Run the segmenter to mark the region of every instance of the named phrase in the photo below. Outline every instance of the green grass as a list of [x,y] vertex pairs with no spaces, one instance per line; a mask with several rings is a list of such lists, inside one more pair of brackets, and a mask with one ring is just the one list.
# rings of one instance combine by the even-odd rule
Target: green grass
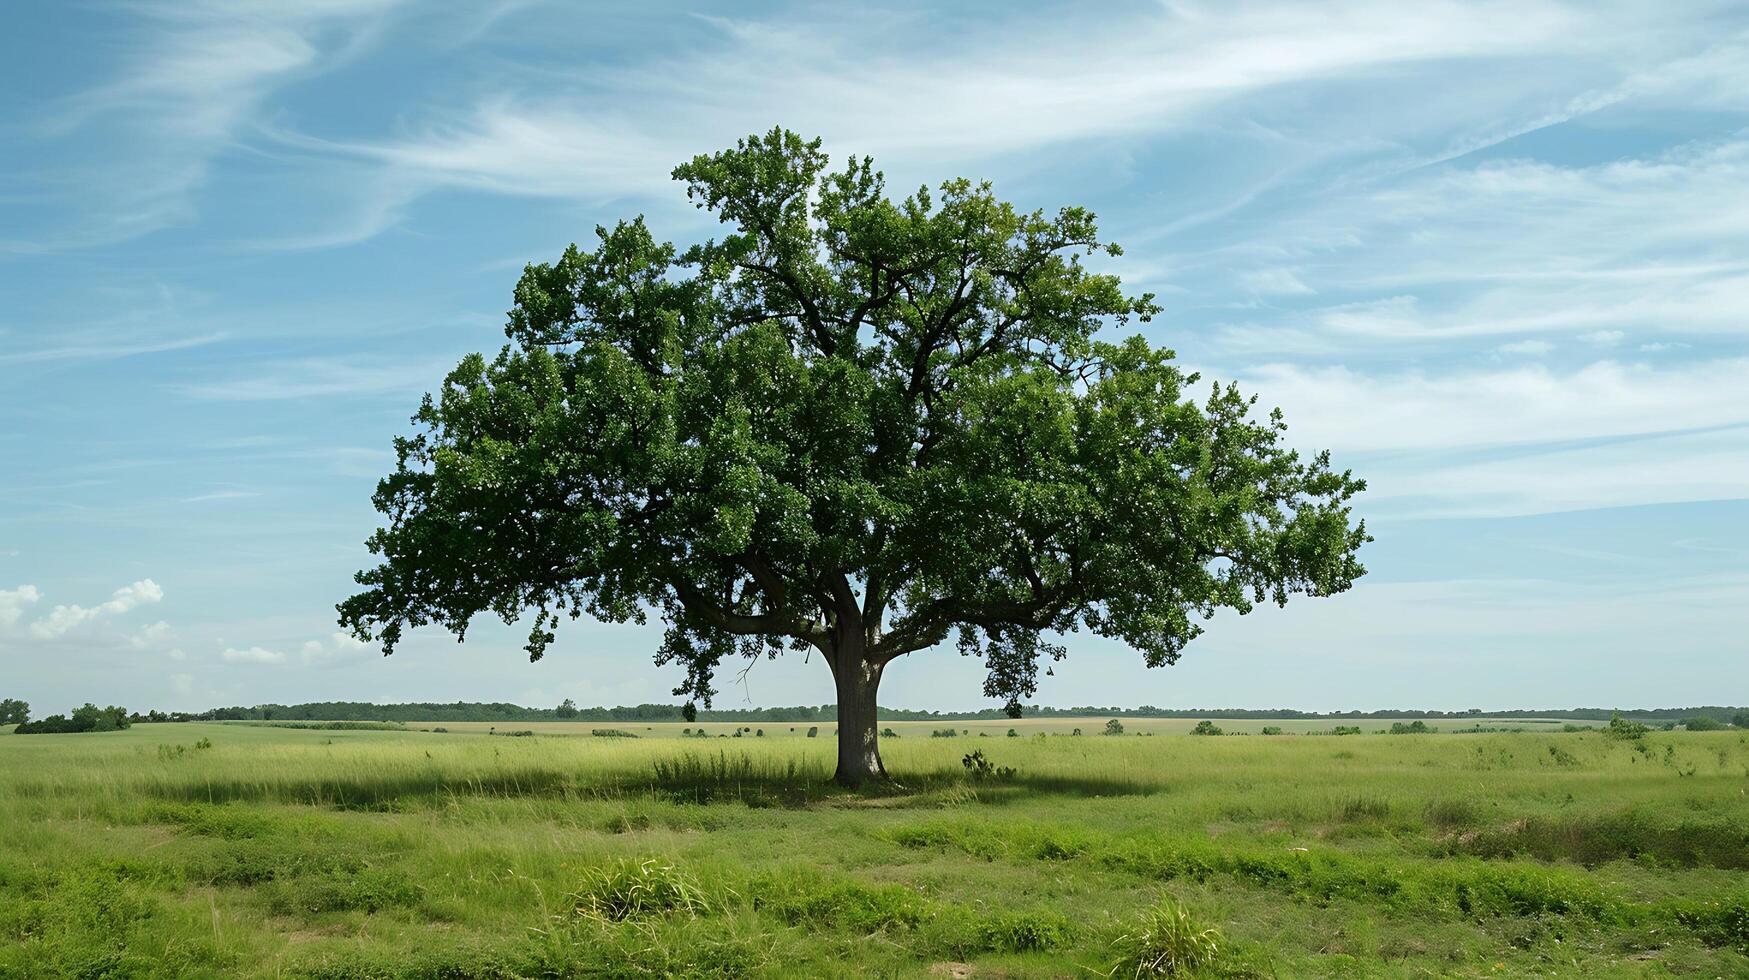
[[[1066,736],[1078,728],[1086,736],[1099,736],[1107,720],[1107,716],[970,720],[882,721],[881,726],[904,738],[927,738],[934,730],[950,728],[973,736],[1004,737],[1011,728],[1023,737],[1041,733]],[[686,732],[704,731],[709,737],[729,737],[744,728],[743,738],[756,737],[804,737],[809,727],[818,727],[820,737],[830,737],[836,726],[829,722],[656,722],[648,723],[614,722],[619,730],[645,738],[679,738]],[[409,722],[406,727],[428,731],[438,728],[457,734],[526,731],[549,735],[587,735],[603,726],[603,722],[551,721],[507,721],[499,722]],[[1255,719],[1219,719],[1215,722],[1227,734],[1259,734],[1266,725],[1281,728],[1284,735],[1326,732],[1338,725],[1357,726],[1367,733],[1390,729],[1391,719]],[[1557,733],[1569,721],[1557,719],[1470,717],[1429,720],[1430,727],[1445,734],[1475,727]],[[1122,718],[1126,736],[1189,734],[1200,720],[1193,718]]]
[[[118,733],[0,738],[0,977],[1052,976],[1749,977],[1749,734],[1657,732],[1631,743],[1584,732],[1403,736],[1162,738],[1094,736],[1103,719],[1052,720],[1042,730],[1088,735],[1007,737],[930,739],[926,722],[883,745],[898,788],[849,794],[828,787],[833,742],[766,724],[767,737],[681,741],[630,726],[633,737],[490,738],[470,733],[202,724],[143,725]],[[977,779],[960,762],[975,748],[1013,776]]]

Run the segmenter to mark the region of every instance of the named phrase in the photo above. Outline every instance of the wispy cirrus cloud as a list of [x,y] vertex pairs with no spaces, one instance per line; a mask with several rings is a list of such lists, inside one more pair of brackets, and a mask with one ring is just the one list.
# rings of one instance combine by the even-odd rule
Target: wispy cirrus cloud
[[114,74],[78,92],[51,101],[52,113],[36,123],[39,168],[13,174],[38,203],[58,202],[53,213],[25,212],[32,222],[9,241],[0,238],[0,249],[24,252],[84,247],[125,240],[192,217],[196,208],[192,195],[206,180],[217,157],[233,147],[276,87],[320,69],[351,49],[399,0],[320,0],[314,3],[222,3],[212,0],[129,8],[136,20]]
[[[1225,259],[1242,285],[1270,273],[1285,259],[1296,263],[1296,276],[1321,295],[1372,297],[1276,312],[1267,320],[1248,318],[1222,326],[1218,340],[1233,352],[1277,348],[1341,355],[1385,343],[1455,346],[1513,335],[1548,339],[1566,335],[1592,345],[1612,346],[1635,334],[1739,338],[1749,325],[1749,264],[1741,256],[1749,237],[1749,209],[1735,190],[1749,182],[1749,141],[1730,139],[1589,165],[1562,165],[1527,159],[1488,161],[1416,175],[1367,192],[1335,197],[1278,217]],[[1247,272],[1246,250],[1259,255],[1259,268]]]
[[1412,10],[1374,2],[1346,2],[1316,8],[1275,2],[1237,7],[1180,2],[1066,22],[1047,12],[1019,12],[937,35],[915,17],[814,11],[815,17],[713,18],[682,50],[623,65],[579,70],[541,65],[508,70],[500,90],[430,113],[394,139],[346,140],[282,131],[282,139],[301,149],[374,161],[390,173],[403,198],[446,187],[597,202],[623,196],[673,196],[665,174],[679,159],[778,123],[825,138],[836,151],[874,152],[890,165],[931,168],[1089,140],[1138,135],[1193,123],[1254,93],[1457,59],[1530,58],[1581,50],[1607,34],[1563,3],[1423,4]]
[[1566,370],[1534,364],[1450,372],[1364,372],[1346,368],[1274,364],[1245,371],[1245,384],[1284,410],[1295,444],[1335,449],[1339,465],[1353,466],[1370,479],[1364,505],[1374,512],[1424,516],[1501,516],[1658,502],[1714,500],[1741,496],[1749,474],[1749,357],[1665,365],[1605,360]]
[[1344,451],[1369,452],[1448,449],[1604,438],[1749,423],[1749,358],[1732,358],[1666,366],[1603,359],[1569,371],[1533,365],[1484,370],[1383,373],[1279,363],[1245,370],[1245,384],[1285,410],[1295,439]]
[[0,364],[21,364],[66,361],[95,361],[185,350],[219,342],[226,337],[221,333],[208,333],[203,335],[175,337],[143,342],[115,337],[92,337],[73,345],[61,344],[57,346],[0,354]]
[[333,358],[311,358],[260,366],[253,374],[221,380],[173,385],[175,391],[192,398],[215,401],[268,401],[335,396],[365,396],[418,392],[434,388],[454,365],[454,360],[422,357],[411,360],[376,356],[347,359]]

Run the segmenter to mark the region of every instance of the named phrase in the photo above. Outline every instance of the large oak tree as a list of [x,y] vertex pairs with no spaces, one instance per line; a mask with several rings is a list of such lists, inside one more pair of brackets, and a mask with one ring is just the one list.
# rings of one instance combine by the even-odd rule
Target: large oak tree
[[1082,255],[1118,254],[1084,209],[1021,213],[982,184],[957,179],[894,201],[867,157],[832,170],[819,144],[777,129],[674,168],[692,200],[726,225],[724,236],[682,251],[653,237],[641,218],[598,230],[596,244],[524,270],[499,354],[467,356],[423,404],[374,500],[388,522],[369,541],[381,564],[356,576],[363,590],[339,605],[342,624],[391,653],[407,628],[435,622],[462,637],[475,614],[534,618],[526,651],[538,660],[563,617],[642,622],[653,613],[667,626],[655,662],[686,667],[678,694],[708,706],[722,661],[815,650],[836,679],[839,781],[853,785],[884,774],[877,743],[876,694],[894,659],[953,641],[989,667],[983,690],[1015,711],[1035,689],[1041,659],[1065,655],[1050,637],[1081,629],[1137,647],[1150,667],[1173,663],[1214,610],[1344,591],[1363,571],[1355,555],[1368,536],[1349,511],[1362,482],[1283,446],[1284,423],[1231,386],[1205,385],[1137,335],[1106,343],[1094,335],[1159,313],[1151,295],[1126,295],[1115,276],[1088,271]]

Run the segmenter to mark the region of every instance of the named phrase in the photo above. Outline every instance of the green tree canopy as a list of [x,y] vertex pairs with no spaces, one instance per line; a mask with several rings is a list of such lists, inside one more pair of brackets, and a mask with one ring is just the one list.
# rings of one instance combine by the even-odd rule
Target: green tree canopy
[[382,563],[357,575],[363,590],[339,605],[342,624],[391,653],[407,628],[436,623],[462,637],[475,614],[533,618],[527,653],[538,660],[564,616],[666,624],[656,661],[686,668],[676,694],[708,706],[722,661],[816,649],[837,678],[842,781],[881,775],[873,703],[882,672],[895,658],[952,640],[988,666],[985,693],[1015,708],[1035,691],[1040,660],[1065,655],[1051,636],[1083,629],[1137,647],[1150,667],[1173,663],[1214,610],[1344,591],[1363,571],[1355,555],[1367,536],[1349,510],[1362,481],[1284,446],[1284,422],[1230,385],[1206,384],[1138,336],[1098,341],[1098,330],[1147,320],[1160,310],[1151,295],[1127,295],[1115,276],[1089,270],[1082,257],[1119,254],[1083,208],[1025,212],[997,199],[988,184],[954,179],[895,201],[867,157],[831,169],[819,143],[779,129],[674,168],[691,199],[726,225],[723,236],[683,250],[655,238],[640,218],[596,230],[596,244],[524,270],[499,354],[468,356],[422,404],[374,501],[388,521],[369,541]]

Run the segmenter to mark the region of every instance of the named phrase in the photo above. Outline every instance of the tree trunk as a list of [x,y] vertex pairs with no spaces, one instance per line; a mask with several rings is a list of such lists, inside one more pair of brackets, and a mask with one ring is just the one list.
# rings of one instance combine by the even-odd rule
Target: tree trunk
[[859,649],[841,649],[832,663],[837,693],[838,728],[837,733],[838,760],[835,781],[841,785],[853,788],[871,780],[883,780],[887,777],[879,754],[876,699],[882,666],[868,663]]

